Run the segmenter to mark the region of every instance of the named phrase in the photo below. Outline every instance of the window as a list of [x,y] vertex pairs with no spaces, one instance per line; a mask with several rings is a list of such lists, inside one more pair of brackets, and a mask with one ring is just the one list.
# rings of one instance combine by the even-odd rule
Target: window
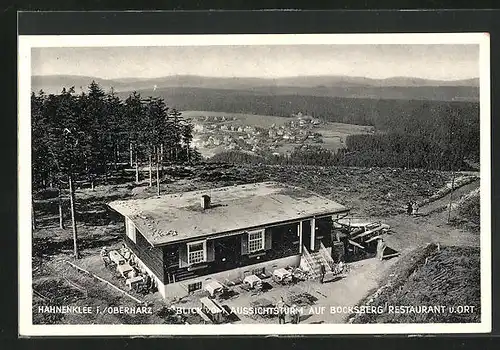
[[188,284],[188,293],[191,293],[198,290],[202,289],[202,282],[196,282],[194,283]]
[[249,232],[248,235],[248,247],[249,253],[251,253],[259,251],[264,249],[264,230],[260,230],[262,231]]
[[136,242],[136,230],[135,226],[132,221],[128,218],[127,217],[125,218],[126,224],[126,234],[135,244]]
[[188,264],[195,264],[200,263],[206,261],[206,242],[203,241],[201,242],[188,243]]
[[265,268],[263,267],[261,268],[253,269],[252,272],[253,275],[264,275],[265,273]]

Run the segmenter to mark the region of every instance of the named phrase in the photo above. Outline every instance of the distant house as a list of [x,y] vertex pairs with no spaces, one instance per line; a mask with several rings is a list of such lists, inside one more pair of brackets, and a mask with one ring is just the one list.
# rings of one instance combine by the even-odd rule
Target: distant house
[[201,132],[205,130],[203,129],[205,129],[203,124],[194,124],[193,129],[196,132]]
[[244,132],[250,133],[254,133],[256,131],[255,127],[250,126],[246,126],[244,129]]
[[332,247],[335,237],[333,222],[349,210],[343,206],[306,190],[271,182],[265,182],[206,190],[111,202],[109,206],[124,217],[125,225],[125,243],[134,253],[137,264],[154,279],[162,297],[180,297],[204,288],[206,283],[215,280],[224,283],[239,280],[250,274],[270,273],[278,268],[301,265],[305,259],[316,268],[323,264],[322,260],[310,260],[313,254],[323,254],[324,249]]
[[240,128],[239,126],[237,131],[239,132],[243,132],[244,131],[243,127],[240,126]]
[[271,128],[268,132],[269,137],[271,138],[275,138],[277,135],[276,131],[272,129]]
[[220,129],[224,131],[228,131],[229,129],[230,128],[226,125],[222,125]]
[[213,142],[215,146],[219,146],[222,142],[222,140],[218,138],[214,138],[213,141]]

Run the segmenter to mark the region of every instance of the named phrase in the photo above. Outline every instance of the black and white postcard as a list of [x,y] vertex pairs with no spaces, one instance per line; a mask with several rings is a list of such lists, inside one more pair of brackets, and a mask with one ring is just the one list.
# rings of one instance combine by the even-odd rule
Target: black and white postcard
[[401,34],[61,36],[19,36],[19,298],[20,335],[105,335],[350,334],[482,333],[491,331],[490,154],[489,35],[484,33]]

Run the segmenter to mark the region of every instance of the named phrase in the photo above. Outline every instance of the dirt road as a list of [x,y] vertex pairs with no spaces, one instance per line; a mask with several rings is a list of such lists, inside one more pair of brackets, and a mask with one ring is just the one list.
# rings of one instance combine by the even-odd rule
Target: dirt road
[[[417,246],[432,242],[446,245],[469,246],[479,246],[479,236],[452,226],[447,223],[448,217],[448,212],[447,207],[449,203],[449,195],[423,206],[419,210],[420,216],[410,216],[402,214],[387,218],[382,219],[385,223],[389,224],[393,233],[386,238],[386,241],[389,246],[400,251],[411,250]],[[452,203],[458,202],[460,198],[479,187],[479,179],[452,192]]]
[[[447,224],[448,214],[446,208],[449,203],[449,195],[419,208],[420,216],[410,216],[403,214],[379,219],[391,226],[393,233],[386,238],[387,245],[401,252],[409,251],[419,246],[434,242],[444,245],[465,246],[479,246],[479,236]],[[324,314],[315,314],[308,316],[304,323],[337,323],[346,322],[349,315],[344,312],[330,312],[330,306],[342,306],[347,307],[355,305],[372,290],[378,287],[380,282],[399,259],[395,258],[388,261],[380,261],[376,259],[368,259],[351,264],[352,269],[348,276],[342,280],[333,283],[315,286],[315,289],[325,296],[318,299],[317,307],[325,306]],[[454,190],[452,196],[452,203],[458,202],[462,197],[479,187],[479,180]]]

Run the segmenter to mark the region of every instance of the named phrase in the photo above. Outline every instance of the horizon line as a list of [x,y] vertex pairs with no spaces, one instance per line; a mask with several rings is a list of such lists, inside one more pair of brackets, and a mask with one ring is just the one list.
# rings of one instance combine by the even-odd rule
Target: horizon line
[[65,74],[32,74],[31,77],[68,76],[86,78],[94,78],[113,81],[113,80],[128,79],[144,79],[142,80],[178,77],[197,77],[204,78],[227,79],[257,79],[268,80],[279,79],[296,78],[319,77],[335,77],[358,78],[373,80],[385,80],[397,78],[416,79],[431,81],[444,81],[448,82],[472,80],[481,78],[479,76],[455,79],[436,79],[414,76],[397,75],[383,78],[379,78],[357,75],[343,75],[327,74],[323,75],[319,74],[311,75],[302,75],[280,76],[265,77],[253,76],[214,76],[190,74],[180,74],[168,75],[153,77],[127,76],[123,77],[109,78],[101,77],[93,75]]

